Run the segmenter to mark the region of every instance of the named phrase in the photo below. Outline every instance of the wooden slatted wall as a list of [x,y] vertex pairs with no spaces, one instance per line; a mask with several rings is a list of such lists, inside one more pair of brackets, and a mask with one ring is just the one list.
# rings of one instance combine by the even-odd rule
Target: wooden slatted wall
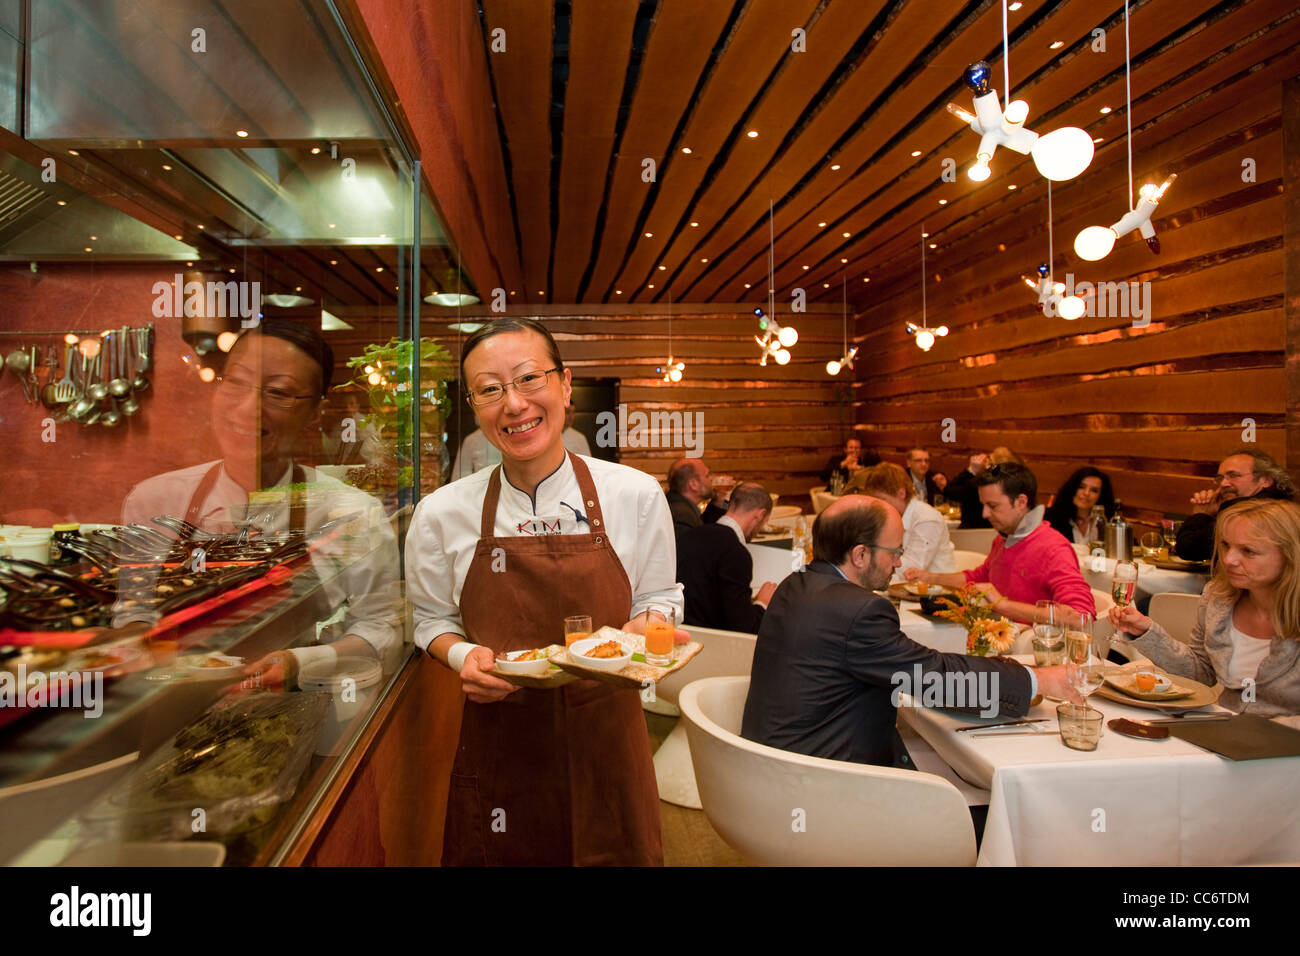
[[[1191,79],[1150,77],[1134,91],[1134,185],[1179,175],[1153,217],[1163,251],[1154,256],[1136,235],[1124,236],[1107,259],[1091,264],[1074,255],[1072,239],[1083,226],[1111,223],[1126,210],[1127,159],[1122,136],[1104,143],[1084,176],[1053,188],[1057,279],[1150,283],[1150,324],[1137,328],[1130,317],[1045,318],[1019,277],[1047,258],[1046,182],[1035,176],[1013,203],[994,195],[931,238],[939,248],[927,251],[929,323],[953,329],[927,355],[911,344],[903,324],[920,316],[919,241],[872,284],[877,299],[858,315],[857,331],[869,360],[859,367],[857,421],[877,447],[900,453],[917,441],[931,448],[936,469],[959,471],[971,452],[1004,443],[1023,455],[1039,477],[1043,503],[1075,467],[1091,463],[1109,472],[1128,511],[1149,522],[1165,511],[1186,511],[1190,494],[1206,485],[1224,454],[1243,443],[1252,420],[1257,446],[1286,462],[1282,84],[1300,69],[1296,22],[1212,57]],[[955,442],[941,442],[942,421],[955,421]]]

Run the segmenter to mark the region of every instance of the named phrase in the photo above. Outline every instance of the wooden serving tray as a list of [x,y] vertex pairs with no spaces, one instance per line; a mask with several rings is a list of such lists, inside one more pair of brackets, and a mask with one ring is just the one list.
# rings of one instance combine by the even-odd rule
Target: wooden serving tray
[[552,645],[546,648],[553,653],[550,659],[552,668],[546,675],[510,675],[494,671],[494,676],[520,687],[535,689],[555,689],[579,679],[594,680],[620,687],[639,690],[650,684],[656,683],[684,667],[702,650],[702,643],[694,642],[676,646],[676,659],[668,666],[651,665],[644,661],[644,637],[628,632],[617,632],[618,639],[634,647],[633,660],[618,672],[598,670],[582,663],[580,658],[572,657],[564,646]]

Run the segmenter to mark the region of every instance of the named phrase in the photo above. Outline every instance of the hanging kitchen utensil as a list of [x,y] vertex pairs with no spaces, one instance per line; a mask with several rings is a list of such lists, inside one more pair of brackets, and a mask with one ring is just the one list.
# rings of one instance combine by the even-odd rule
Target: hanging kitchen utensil
[[65,345],[65,369],[63,378],[54,385],[56,402],[62,404],[73,402],[77,396],[76,386],[72,376],[73,358],[76,353],[75,347],[71,345]]

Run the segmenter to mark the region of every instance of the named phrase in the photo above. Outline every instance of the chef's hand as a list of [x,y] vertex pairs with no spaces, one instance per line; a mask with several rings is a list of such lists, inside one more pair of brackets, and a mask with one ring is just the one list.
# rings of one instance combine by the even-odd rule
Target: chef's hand
[[1139,637],[1145,634],[1150,628],[1153,622],[1150,618],[1143,615],[1131,605],[1123,607],[1115,606],[1108,611],[1108,618],[1113,627],[1117,630],[1134,637]]
[[1193,506],[1193,513],[1215,515],[1219,509],[1219,490],[1215,489],[1205,489],[1197,492],[1191,497],[1190,501]]
[[287,651],[276,651],[244,667],[245,680],[231,687],[230,691],[270,688],[291,688],[295,686],[298,674],[298,665],[295,656]]
[[489,647],[480,646],[471,650],[466,657],[461,669],[462,690],[471,701],[478,703],[487,703],[500,701],[521,688],[492,675],[490,671],[494,670],[495,654]]
[[[634,633],[644,636],[646,616],[643,612],[627,622],[620,629],[627,632]],[[692,639],[688,631],[677,628],[675,632],[674,644],[686,644]],[[664,620],[663,616],[652,611],[651,614],[660,621]]]

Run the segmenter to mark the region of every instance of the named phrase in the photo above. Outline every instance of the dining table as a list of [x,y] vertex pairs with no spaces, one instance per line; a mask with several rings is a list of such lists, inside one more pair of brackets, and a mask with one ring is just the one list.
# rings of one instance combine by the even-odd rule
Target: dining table
[[[1095,752],[1066,748],[1057,730],[1056,703],[1044,700],[1027,714],[1044,722],[988,730],[989,736],[961,728],[997,722],[968,714],[915,706],[911,696],[900,696],[899,721],[925,741],[960,779],[989,794],[987,820],[976,864],[983,866],[1225,866],[1300,862],[1300,801],[1294,800],[1300,757],[1232,761],[1172,736],[1162,740],[1135,739],[1118,734],[1105,725],[1111,718],[1149,719],[1159,714],[1092,695],[1088,704],[1104,714],[1102,735]],[[1033,656],[1017,655],[1015,659],[1030,664]]]
[[[1138,572],[1135,601],[1144,606],[1153,594],[1171,592],[1200,594],[1211,576],[1206,572],[1162,568],[1143,558],[1137,558]],[[1090,586],[1110,594],[1117,558],[1089,555],[1081,545],[1075,545],[1076,550],[1079,554],[1080,569]]]

